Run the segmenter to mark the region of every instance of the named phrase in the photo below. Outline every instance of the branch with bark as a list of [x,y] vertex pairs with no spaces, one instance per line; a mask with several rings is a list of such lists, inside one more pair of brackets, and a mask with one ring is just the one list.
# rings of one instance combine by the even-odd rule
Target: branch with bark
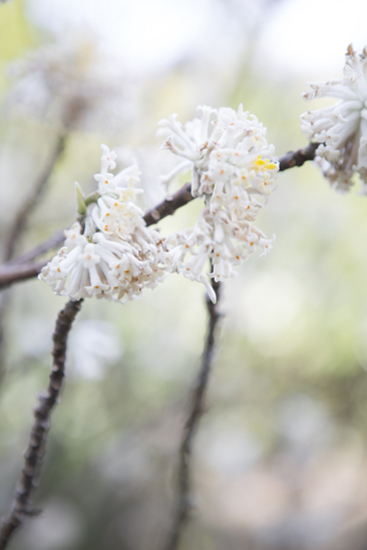
[[28,446],[24,455],[24,465],[15,494],[15,498],[8,516],[2,523],[0,531],[0,550],[5,549],[13,533],[23,522],[26,516],[32,515],[31,498],[35,485],[36,478],[39,474],[43,456],[44,456],[47,433],[49,429],[51,413],[59,398],[65,373],[65,359],[67,338],[73,322],[82,305],[83,300],[77,301],[70,300],[58,316],[53,337],[53,360],[48,388],[45,393],[40,395],[38,405],[34,411],[34,420],[30,435]]
[[296,151],[290,151],[283,156],[279,160],[279,171],[284,171],[291,168],[296,167],[300,167],[307,161],[314,160],[317,148],[321,144],[316,142],[317,143],[309,143],[309,145]]
[[4,289],[6,288],[14,283],[26,280],[32,278],[37,277],[43,267],[47,264],[47,259],[46,261],[34,262],[27,263],[18,265],[10,265],[6,264],[0,267],[0,290]]
[[[27,253],[0,266],[0,288],[11,285],[14,282],[31,278],[36,277],[46,262],[31,263],[30,261],[52,249],[61,245],[64,240],[63,231],[56,234]],[[147,212],[144,217],[147,226],[153,225],[169,215],[173,215],[178,209],[195,199],[191,194],[191,183],[186,183],[183,187],[178,190],[174,195],[166,197],[163,201]],[[314,159],[318,143],[311,143],[306,147],[293,152],[289,152],[279,159],[280,171],[284,171],[296,166],[301,167],[306,161]],[[29,262],[26,269],[19,265],[25,262]],[[8,270],[9,265],[14,265],[14,270]]]
[[[42,172],[36,180],[33,186],[31,193],[25,200],[16,214],[10,227],[5,241],[3,257],[7,263],[2,267],[0,267],[0,290],[17,281],[21,281],[32,277],[37,276],[44,263],[37,262],[32,265],[24,265],[18,270],[11,269],[10,263],[14,262],[13,257],[17,247],[27,227],[31,215],[41,198],[51,175],[57,162],[64,151],[67,134],[65,130],[58,138],[51,154]],[[9,304],[9,294],[6,292],[2,292],[0,298],[0,380],[4,373],[4,349],[6,341],[5,323],[4,322]],[[27,261],[34,260],[37,256],[31,257]]]
[[190,511],[192,507],[191,500],[192,482],[191,461],[192,445],[201,417],[205,410],[205,398],[207,391],[209,379],[212,370],[215,348],[215,340],[217,324],[222,315],[219,311],[221,284],[211,279],[212,286],[217,296],[217,300],[216,305],[212,303],[208,296],[206,296],[206,303],[209,316],[208,330],[205,343],[201,366],[193,389],[189,411],[188,418],[185,424],[179,454],[179,461],[176,493],[177,497],[174,514],[171,526],[169,529],[167,539],[163,547],[166,550],[176,550],[178,546],[183,527],[189,518]]
[[64,230],[57,230],[53,235],[43,242],[38,245],[33,249],[17,257],[12,259],[5,264],[6,266],[23,264],[31,262],[40,256],[56,248],[59,248],[63,243],[65,239]]

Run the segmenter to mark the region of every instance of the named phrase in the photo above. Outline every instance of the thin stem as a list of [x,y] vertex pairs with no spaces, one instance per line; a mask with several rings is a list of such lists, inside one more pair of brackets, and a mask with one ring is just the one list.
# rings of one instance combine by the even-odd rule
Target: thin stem
[[85,206],[88,206],[93,203],[97,203],[97,202],[101,195],[100,194],[98,191],[95,191],[85,197],[84,200]]
[[66,134],[64,133],[59,136],[55,147],[43,171],[37,179],[30,195],[25,201],[15,216],[11,226],[8,232],[8,236],[5,243],[4,250],[4,257],[5,263],[13,258],[16,246],[18,245],[19,241],[27,226],[30,216],[38,202],[43,192],[57,161],[63,152],[65,147],[66,138]]
[[[16,214],[8,231],[4,247],[4,259],[7,263],[12,260],[17,247],[27,227],[30,218],[42,195],[57,162],[64,150],[66,138],[66,134],[64,131],[58,138],[55,146],[42,172],[35,182],[31,193],[25,200]],[[0,379],[2,379],[5,370],[4,365],[6,336],[5,321],[9,304],[9,292],[2,292],[0,298]],[[28,269],[21,269],[20,273],[16,274],[14,279],[9,278],[9,271],[7,274],[7,279],[9,283],[4,285],[0,283],[0,289],[17,280],[23,280],[38,274],[39,263]]]
[[207,296],[206,301],[209,317],[209,322],[201,366],[196,379],[192,394],[188,417],[184,427],[180,448],[176,494],[177,501],[175,507],[174,515],[167,539],[164,545],[164,550],[176,550],[178,546],[183,527],[189,518],[190,510],[193,507],[190,501],[192,480],[191,463],[192,444],[199,424],[200,419],[204,412],[205,408],[205,398],[214,357],[216,328],[221,315],[218,308],[220,297],[221,284],[216,282],[212,278],[212,285],[217,297],[217,301],[214,305]]
[[23,281],[32,278],[37,277],[41,270],[47,263],[48,259],[44,261],[27,263],[16,265],[10,265],[6,264],[0,267],[0,290],[4,289],[9,286],[17,282]]
[[35,486],[36,477],[39,475],[44,454],[47,435],[50,425],[50,419],[51,413],[59,398],[65,373],[65,359],[67,339],[72,324],[81,307],[83,300],[77,301],[70,300],[59,314],[56,323],[53,339],[54,344],[52,353],[53,359],[48,387],[45,393],[40,395],[38,405],[34,410],[34,420],[30,435],[28,446],[24,455],[24,465],[15,494],[14,500],[8,517],[3,520],[0,530],[0,550],[4,550],[14,532],[23,522],[26,516],[32,515],[31,497]]
[[4,267],[28,263],[33,261],[38,257],[55,248],[60,247],[63,243],[65,239],[64,232],[63,230],[59,230],[50,237],[45,241],[36,246],[35,248],[17,257],[12,259],[6,263]]

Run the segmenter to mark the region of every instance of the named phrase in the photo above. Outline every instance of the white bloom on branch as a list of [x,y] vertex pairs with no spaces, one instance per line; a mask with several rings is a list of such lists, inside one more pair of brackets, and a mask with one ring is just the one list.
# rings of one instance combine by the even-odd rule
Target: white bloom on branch
[[139,182],[139,171],[136,163],[115,175],[107,171],[115,167],[115,154],[102,144],[101,172],[95,176],[99,186],[98,196],[93,197],[98,203],[93,202],[88,206],[89,210],[83,220],[83,225],[77,221],[69,230],[65,231],[65,245],[51,261],[43,268],[39,278],[50,284],[56,294],[70,296],[76,300],[90,296],[102,297],[122,302],[139,296],[145,287],[153,288],[163,279],[165,272],[165,256],[161,239],[157,231],[146,227],[142,211],[135,203],[136,195],[142,191],[133,186]]
[[367,185],[367,53],[366,49],[358,56],[350,44],[347,51],[343,78],[322,83],[315,83],[309,84],[309,91],[303,94],[308,101],[318,97],[330,97],[340,99],[335,105],[313,111],[309,110],[301,116],[301,128],[310,140],[321,143],[316,152],[316,161],[320,166],[326,178],[337,188],[341,190],[348,190],[351,185],[351,179],[354,173],[358,173],[363,183]]
[[186,159],[178,168],[183,170],[190,166],[192,170],[192,196],[202,196],[206,194],[212,194],[216,185],[231,183],[236,185],[241,184],[250,191],[258,191],[262,194],[267,195],[271,192],[278,166],[271,159],[274,155],[274,147],[268,144],[266,138],[266,129],[253,114],[244,111],[241,104],[237,112],[230,108],[221,108],[217,110],[207,106],[199,106],[198,111],[200,117],[186,123],[183,129],[181,122],[177,122],[177,115],[171,115],[168,119],[160,120],[158,134],[168,137],[163,147]]
[[[206,106],[199,107],[199,117],[183,126],[177,120],[176,114],[160,122],[159,134],[168,136],[164,146],[177,155],[186,159],[176,170],[186,170],[190,165],[192,176],[192,195],[205,198],[205,206],[193,228],[184,230],[167,238],[165,243],[169,251],[171,270],[183,273],[188,278],[201,282],[205,285],[212,300],[215,301],[215,295],[207,276],[219,281],[237,274],[233,267],[243,262],[257,248],[263,255],[271,249],[273,239],[269,239],[256,227],[252,223],[275,185],[275,177],[279,167],[274,157],[274,147],[268,144],[266,137],[266,129],[255,116],[243,111],[241,104],[237,112],[229,108],[214,109]],[[205,269],[209,267],[209,260],[212,265],[212,272],[205,274]]]

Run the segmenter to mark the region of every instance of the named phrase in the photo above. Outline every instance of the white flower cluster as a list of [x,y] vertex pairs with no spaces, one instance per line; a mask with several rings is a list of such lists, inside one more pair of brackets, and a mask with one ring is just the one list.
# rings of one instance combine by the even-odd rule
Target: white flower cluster
[[272,243],[261,231],[252,224],[272,189],[279,164],[274,159],[274,148],[266,141],[266,129],[255,116],[243,111],[241,104],[237,112],[229,108],[213,109],[204,105],[198,109],[200,117],[185,124],[184,128],[176,119],[176,115],[161,121],[159,133],[167,137],[164,147],[170,149],[173,153],[186,159],[165,180],[172,178],[174,174],[191,167],[192,177],[192,195],[205,198],[205,206],[193,228],[185,229],[165,239],[172,271],[180,272],[190,279],[201,282],[205,285],[212,300],[215,301],[215,294],[204,271],[210,260],[214,269],[208,275],[218,281],[237,274],[232,267],[247,259],[250,254],[257,249],[261,249],[263,255],[270,250]]
[[[76,222],[66,233],[65,245],[41,272],[39,278],[50,284],[56,293],[77,299],[94,296],[123,301],[138,296],[145,287],[155,287],[168,271],[183,273],[186,277],[204,284],[212,301],[217,300],[209,278],[217,282],[237,274],[233,267],[245,261],[251,253],[259,249],[263,255],[272,247],[272,240],[252,224],[274,186],[274,180],[278,167],[273,148],[266,140],[266,130],[256,117],[242,110],[242,104],[237,112],[228,108],[214,109],[202,106],[199,111],[201,116],[186,124],[184,130],[175,116],[160,122],[161,130],[169,135],[165,146],[186,160],[176,168],[175,173],[190,166],[192,171],[192,195],[204,198],[205,204],[194,226],[162,238],[156,230],[146,227],[142,212],[135,202],[136,195],[142,191],[135,187],[140,181],[140,173],[136,163],[114,176],[109,170],[115,169],[115,154],[102,144],[101,172],[95,175],[99,190],[84,199],[77,183],[77,196],[82,222]],[[210,262],[212,267],[209,273],[204,273]]]
[[365,48],[359,57],[350,45],[346,55],[346,63],[344,69],[344,78],[323,83],[313,83],[309,85],[309,91],[304,93],[304,97],[309,100],[319,97],[327,96],[341,100],[332,106],[304,113],[301,117],[301,128],[306,134],[309,139],[320,143],[316,153],[316,159],[326,177],[337,189],[346,190],[350,188],[352,175],[356,172],[359,174],[363,183],[367,185],[367,52]]
[[69,296],[77,300],[90,296],[103,297],[117,301],[124,302],[140,295],[143,289],[147,287],[154,288],[164,275],[165,258],[161,239],[157,231],[146,227],[141,209],[135,204],[136,194],[142,192],[133,186],[140,182],[138,166],[135,164],[115,175],[108,171],[115,168],[115,153],[109,150],[107,146],[102,145],[101,172],[94,177],[98,183],[98,195],[97,203],[90,206],[82,224],[77,221],[66,233],[65,245],[51,261],[43,268],[39,278],[50,284],[56,294]]

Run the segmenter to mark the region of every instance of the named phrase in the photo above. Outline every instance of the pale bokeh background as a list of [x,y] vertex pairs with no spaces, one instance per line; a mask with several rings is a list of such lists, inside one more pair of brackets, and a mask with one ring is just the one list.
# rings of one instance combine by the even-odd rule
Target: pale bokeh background
[[[346,529],[352,529],[341,547],[355,548],[356,532],[364,545],[364,517],[367,501],[366,468],[367,398],[367,201],[357,190],[348,195],[335,194],[311,163],[279,175],[277,188],[257,222],[268,235],[277,234],[274,248],[266,258],[252,257],[225,286],[222,309],[225,313],[207,408],[194,449],[196,511],[182,538],[181,550],[307,549],[329,544]],[[240,101],[268,127],[268,136],[279,155],[307,144],[299,129],[299,115],[310,106],[300,97],[307,81],[340,76],[348,43],[360,50],[367,42],[365,26],[367,5],[356,0],[342,1],[263,0],[258,2],[213,0],[79,1],[14,0],[0,6],[0,92],[2,104],[0,138],[0,227],[2,242],[16,210],[45,163],[60,130],[55,103],[61,88],[56,86],[51,109],[43,109],[44,93],[37,82],[16,87],[14,62],[47,43],[74,43],[83,38],[88,62],[99,52],[113,57],[107,77],[101,67],[101,86],[120,78],[122,84],[112,101],[102,95],[82,123],[76,125],[17,252],[25,251],[74,220],[73,180],[92,190],[94,173],[98,171],[101,141],[118,149],[121,166],[134,152],[142,167],[145,192],[142,207],[151,207],[164,196],[158,176],[171,168],[169,153],[160,150],[160,139],[155,137],[157,121],[175,111],[182,122],[194,116],[197,104],[237,107]],[[153,291],[147,291],[142,299],[123,306],[88,300],[70,337],[68,375],[61,403],[54,414],[45,465],[37,500],[43,514],[29,521],[11,546],[20,550],[158,550],[170,518],[175,463],[188,392],[200,362],[206,319],[202,286],[174,275]],[[36,395],[46,386],[54,320],[64,302],[43,283],[35,280],[12,287],[6,323],[6,357],[0,395],[0,514],[6,513],[22,460]],[[163,233],[193,223],[201,204],[193,203],[162,224]]]

